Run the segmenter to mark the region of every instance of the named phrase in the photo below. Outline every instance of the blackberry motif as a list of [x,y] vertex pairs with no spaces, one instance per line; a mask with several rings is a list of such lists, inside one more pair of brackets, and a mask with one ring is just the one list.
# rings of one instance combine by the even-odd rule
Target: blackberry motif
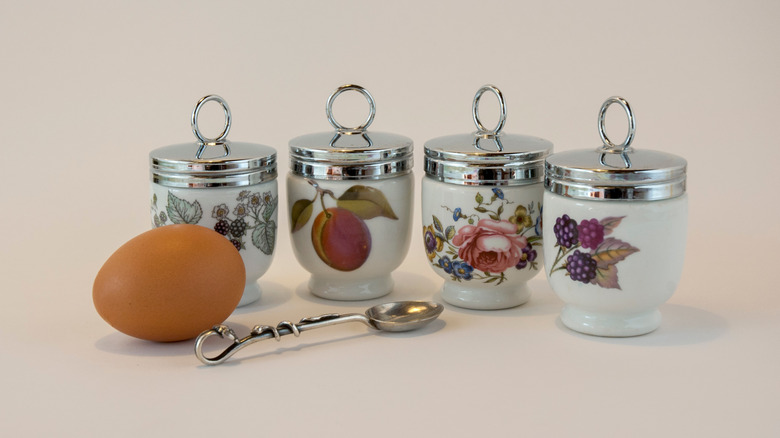
[[574,253],[567,257],[566,269],[569,273],[572,280],[579,281],[583,283],[588,283],[596,277],[597,261],[588,253],[581,252],[575,249]]
[[619,282],[617,265],[631,255],[639,251],[639,248],[612,235],[627,216],[613,216],[605,217],[599,220],[594,218],[580,221],[579,226],[575,220],[565,214],[556,219],[554,229],[557,240],[557,253],[548,272],[551,277],[558,271],[566,271],[566,275],[573,281],[593,285],[606,289],[621,289]]
[[227,220],[220,220],[215,224],[214,229],[216,231],[220,234],[223,235],[227,235],[230,226]]
[[235,237],[239,237],[243,236],[247,228],[247,224],[242,217],[233,221],[230,225],[230,233]]
[[604,227],[597,219],[593,218],[593,219],[581,221],[577,227],[578,235],[581,245],[584,248],[596,249],[604,240]]
[[576,221],[570,218],[568,215],[564,214],[564,215],[556,219],[556,223],[554,227],[554,232],[558,244],[563,247],[569,248],[579,243],[578,236],[579,235]]
[[[238,203],[232,211],[235,218],[231,218],[231,209],[226,202],[212,207],[211,217],[216,220],[213,229],[230,240],[233,245],[240,250],[246,250],[249,242],[267,256],[273,254],[276,241],[276,211],[278,204],[278,196],[274,197],[270,191],[261,193],[242,190],[236,199]],[[153,193],[151,205],[153,225],[159,227],[171,222],[175,224],[199,224],[203,216],[203,208],[198,200],[189,200],[178,197],[169,190],[167,196],[167,204],[162,208],[158,207],[158,196]]]

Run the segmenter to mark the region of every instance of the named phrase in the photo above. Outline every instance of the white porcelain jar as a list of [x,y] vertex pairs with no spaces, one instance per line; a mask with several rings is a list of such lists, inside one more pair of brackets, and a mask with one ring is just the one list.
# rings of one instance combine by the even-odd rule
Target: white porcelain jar
[[[278,197],[276,151],[272,147],[256,144],[227,141],[232,118],[228,104],[220,96],[210,95],[199,100],[192,114],[191,126],[199,142],[171,145],[153,150],[150,154],[151,198],[151,217],[154,228],[169,224],[195,224],[213,229],[228,238],[241,254],[246,270],[246,286],[239,307],[258,300],[261,294],[257,281],[268,269],[272,260],[276,243]],[[224,130],[217,138],[205,138],[197,127],[200,108],[209,101],[216,101],[222,106],[226,119]]]
[[[336,131],[299,136],[289,141],[291,171],[287,179],[287,194],[291,223],[291,236],[294,253],[302,266],[312,274],[307,285],[314,295],[332,300],[362,300],[376,298],[390,293],[393,288],[392,272],[399,266],[407,254],[410,240],[414,182],[412,177],[413,157],[413,143],[410,138],[394,134],[366,131],[375,115],[375,104],[370,92],[357,85],[345,85],[337,89],[327,101],[326,110],[329,121]],[[370,107],[369,116],[363,124],[355,128],[344,127],[332,117],[332,104],[337,95],[349,90],[360,92],[366,97]]]
[[[553,155],[546,160],[544,228],[545,265],[549,282],[555,292],[566,304],[561,313],[562,323],[575,331],[600,336],[634,336],[648,333],[660,326],[661,316],[658,307],[672,297],[682,273],[687,231],[686,160],[677,156],[659,151],[639,150],[630,147],[635,131],[634,117],[628,102],[619,97],[612,97],[604,103],[599,114],[599,131],[604,145],[598,149],[568,151]],[[619,103],[628,115],[629,131],[626,140],[617,146],[605,135],[604,120],[607,108],[613,103]]]
[[[528,301],[531,292],[526,283],[542,269],[542,211],[544,160],[552,151],[553,143],[541,138],[500,132],[506,120],[506,107],[500,90],[487,84],[478,91],[473,101],[472,113],[478,132],[436,138],[425,143],[425,176],[422,182],[422,236],[427,257],[435,272],[445,280],[440,293],[445,301],[456,306],[473,309],[500,309],[518,306]],[[498,124],[493,130],[486,129],[479,120],[478,105],[481,97],[487,90],[498,96],[501,112]]]

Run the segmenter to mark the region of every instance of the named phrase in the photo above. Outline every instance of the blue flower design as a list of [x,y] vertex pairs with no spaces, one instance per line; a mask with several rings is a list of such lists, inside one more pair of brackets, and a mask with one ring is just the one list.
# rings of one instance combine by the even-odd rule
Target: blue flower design
[[443,268],[445,272],[449,274],[452,273],[453,269],[453,264],[450,259],[446,256],[439,259],[439,266]]
[[542,207],[541,205],[539,214],[536,220],[535,227],[535,233],[537,236],[541,236],[543,231],[542,225],[542,221],[543,205]]
[[467,263],[463,261],[452,262],[452,272],[456,277],[461,279],[468,280],[472,279],[472,273],[474,268]]
[[459,207],[455,209],[453,213],[453,219],[454,221],[458,221],[460,219],[461,215],[461,208]]
[[499,188],[492,188],[493,193],[500,199],[502,200],[504,199],[504,195],[502,190]]

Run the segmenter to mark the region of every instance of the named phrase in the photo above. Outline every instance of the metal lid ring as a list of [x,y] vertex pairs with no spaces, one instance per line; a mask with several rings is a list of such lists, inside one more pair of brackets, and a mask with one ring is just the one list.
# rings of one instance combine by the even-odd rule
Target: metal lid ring
[[[472,106],[472,114],[474,122],[478,129],[478,134],[498,135],[502,129],[506,121],[506,105],[501,91],[493,85],[487,84],[479,89],[474,98]],[[491,129],[487,129],[482,123],[479,117],[479,101],[484,93],[490,91],[496,95],[500,106],[500,113],[498,122],[495,128]]]
[[[633,113],[629,104],[624,98],[617,96],[612,96],[603,103],[598,116],[598,128],[600,137],[604,144],[604,148],[611,149],[615,149],[619,148],[623,150],[627,149],[633,140],[636,128],[636,123]],[[629,125],[628,134],[622,143],[618,144],[614,144],[607,136],[605,130],[605,118],[608,107],[614,103],[618,103],[624,110],[628,118]]]
[[[226,139],[231,126],[231,122],[232,118],[230,109],[226,101],[218,95],[207,95],[198,101],[191,115],[191,125],[194,135],[203,143],[219,143]],[[202,135],[198,126],[198,119],[199,113],[203,105],[210,101],[216,101],[222,106],[225,117],[225,122],[224,129],[218,137],[212,139]]]
[[[358,133],[366,130],[373,121],[376,111],[375,101],[370,93],[363,86],[352,84],[348,84],[338,87],[329,97],[326,104],[326,113],[329,123],[340,132],[351,132]],[[337,122],[334,117],[332,111],[332,106],[335,99],[342,93],[349,90],[354,90],[360,92],[367,99],[369,106],[369,114],[366,120],[360,125],[354,128],[346,127]]]

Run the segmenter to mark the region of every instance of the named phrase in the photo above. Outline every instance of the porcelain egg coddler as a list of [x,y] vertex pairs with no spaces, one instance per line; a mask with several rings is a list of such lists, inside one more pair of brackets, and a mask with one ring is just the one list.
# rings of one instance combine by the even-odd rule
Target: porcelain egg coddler
[[[271,147],[252,143],[232,142],[227,140],[232,118],[229,107],[222,97],[210,95],[200,99],[191,115],[191,127],[199,142],[172,145],[153,150],[150,154],[151,198],[151,219],[154,227],[172,224],[196,224],[215,230],[230,240],[242,256],[246,272],[246,284],[239,307],[257,300],[262,295],[257,281],[268,269],[272,261],[276,241],[278,197],[276,151]],[[226,119],[222,133],[217,138],[205,138],[198,127],[199,113],[203,105],[213,100],[221,105]]]
[[[500,309],[518,306],[528,301],[531,293],[527,284],[542,268],[542,224],[544,159],[551,153],[554,144],[542,138],[501,132],[506,119],[506,108],[502,92],[492,85],[486,85],[477,92],[472,105],[472,115],[478,130],[473,133],[435,138],[425,143],[425,176],[422,182],[422,235],[427,258],[435,272],[445,280],[441,292],[443,300],[456,306],[473,309]],[[492,130],[484,127],[479,117],[479,99],[488,90],[496,95],[500,106],[500,116],[497,126]]]
[[[399,266],[407,254],[410,241],[414,181],[412,176],[413,156],[413,143],[410,138],[394,134],[366,131],[375,115],[375,101],[366,89],[357,85],[345,85],[337,89],[326,102],[326,114],[335,131],[299,136],[289,141],[291,170],[287,180],[287,194],[293,250],[299,262],[311,275],[307,285],[312,294],[323,298],[337,300],[362,300],[376,298],[390,293],[393,288],[392,271]],[[333,101],[342,93],[350,90],[362,93],[369,103],[369,116],[362,125],[354,128],[345,127],[336,121],[332,112]]]
[[[681,277],[686,243],[687,221],[686,160],[668,153],[631,148],[635,130],[634,115],[627,101],[619,97],[612,97],[602,105],[599,115],[599,131],[603,144],[601,148],[561,152],[547,158],[544,203],[544,247],[546,271],[551,288],[566,303],[561,313],[561,322],[570,329],[587,334],[603,336],[633,336],[648,333],[659,327],[662,318],[658,308],[672,296]],[[613,102],[621,105],[629,119],[628,135],[622,144],[613,144],[605,134],[604,120],[607,109]]]

